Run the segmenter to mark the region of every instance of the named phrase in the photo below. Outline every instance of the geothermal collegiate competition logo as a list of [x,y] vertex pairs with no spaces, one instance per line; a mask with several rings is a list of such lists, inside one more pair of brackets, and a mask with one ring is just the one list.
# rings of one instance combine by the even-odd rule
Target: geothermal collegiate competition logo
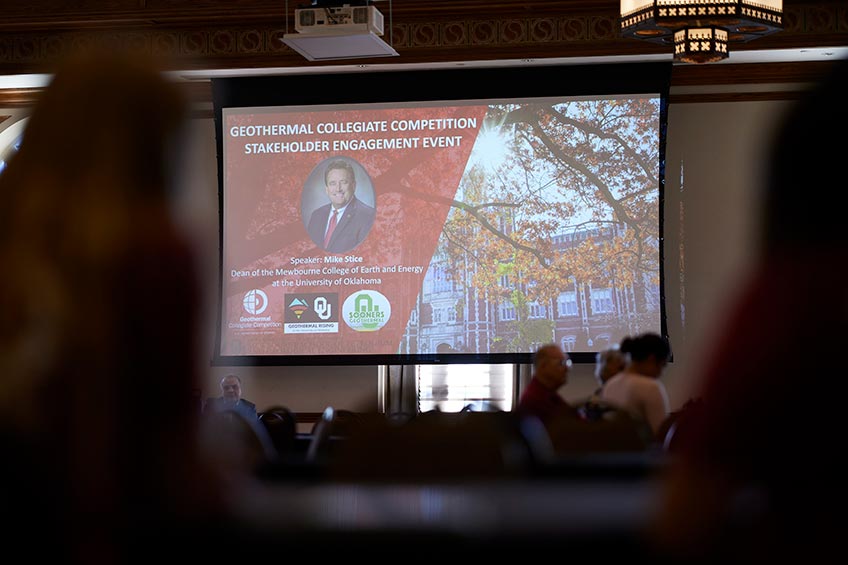
[[285,316],[284,333],[290,334],[305,333],[338,333],[338,293],[299,293],[285,295]]
[[241,333],[268,333],[282,326],[282,323],[272,320],[271,315],[261,316],[266,310],[269,303],[267,294],[262,289],[254,289],[245,293],[242,303],[244,309],[249,315],[239,317],[238,321],[229,321],[228,328],[237,330]]
[[351,329],[364,332],[375,331],[383,327],[389,320],[391,313],[391,305],[387,298],[379,292],[371,290],[361,290],[350,295],[344,302],[342,309],[343,320]]
[[262,314],[266,309],[268,305],[268,298],[266,293],[260,289],[249,290],[244,296],[243,301],[243,306],[246,312],[254,316]]

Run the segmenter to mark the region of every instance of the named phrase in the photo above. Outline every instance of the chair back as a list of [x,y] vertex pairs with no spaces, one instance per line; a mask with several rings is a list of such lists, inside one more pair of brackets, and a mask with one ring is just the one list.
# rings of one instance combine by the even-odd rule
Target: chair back
[[225,410],[218,412],[207,412],[204,416],[204,431],[207,443],[221,461],[229,465],[240,467],[249,472],[255,472],[275,461],[277,457],[277,452],[264,426],[259,421],[250,421],[240,412],[236,410]]
[[335,409],[331,406],[327,406],[323,412],[320,418],[312,428],[312,437],[309,444],[306,455],[306,461],[310,463],[314,463],[318,462],[319,458],[325,458],[328,447],[333,425],[336,415]]
[[363,427],[340,445],[330,471],[336,479],[363,481],[444,481],[498,478],[517,475],[525,472],[529,457],[526,443],[521,439],[518,415],[508,412],[466,412],[452,413],[432,411],[420,414],[406,422],[396,424],[384,418],[382,422]]
[[632,416],[625,410],[607,404],[597,418],[589,420],[567,416],[558,417],[549,422],[547,426],[554,451],[557,455],[568,454],[611,452],[632,452],[645,451],[652,445],[653,435],[647,423]]
[[294,451],[295,442],[297,434],[297,422],[296,417],[292,411],[285,407],[281,406],[275,406],[267,409],[259,415],[259,419],[267,431],[276,450],[280,456],[290,454]]

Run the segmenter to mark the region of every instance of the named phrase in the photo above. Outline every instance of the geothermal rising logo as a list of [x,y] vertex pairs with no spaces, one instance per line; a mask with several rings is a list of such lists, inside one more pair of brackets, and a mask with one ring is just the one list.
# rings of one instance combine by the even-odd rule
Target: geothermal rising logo
[[342,309],[344,322],[353,330],[366,332],[379,330],[387,323],[391,315],[391,306],[387,298],[379,292],[371,290],[362,290],[352,294],[345,299]]

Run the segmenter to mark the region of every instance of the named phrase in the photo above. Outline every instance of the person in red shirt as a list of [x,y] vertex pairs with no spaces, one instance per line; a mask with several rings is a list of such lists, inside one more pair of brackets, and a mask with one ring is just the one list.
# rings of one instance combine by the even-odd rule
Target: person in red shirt
[[548,344],[539,348],[534,356],[533,375],[530,381],[520,397],[518,412],[523,416],[534,416],[547,426],[558,416],[563,414],[576,415],[575,410],[558,394],[558,390],[566,384],[571,365],[571,361],[567,354],[557,344]]

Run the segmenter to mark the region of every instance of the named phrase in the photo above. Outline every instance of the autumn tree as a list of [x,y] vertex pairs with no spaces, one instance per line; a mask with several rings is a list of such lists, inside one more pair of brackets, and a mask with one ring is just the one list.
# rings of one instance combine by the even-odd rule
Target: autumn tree
[[[526,323],[526,310],[518,306],[531,302],[553,306],[559,293],[578,282],[608,287],[633,285],[645,309],[645,285],[658,285],[659,259],[659,178],[658,99],[637,97],[608,100],[585,100],[556,104],[497,105],[490,109],[459,189],[438,248],[455,280],[466,280],[474,290],[500,302],[509,301],[515,305],[519,324]],[[474,275],[467,279],[459,275],[468,268]]]

